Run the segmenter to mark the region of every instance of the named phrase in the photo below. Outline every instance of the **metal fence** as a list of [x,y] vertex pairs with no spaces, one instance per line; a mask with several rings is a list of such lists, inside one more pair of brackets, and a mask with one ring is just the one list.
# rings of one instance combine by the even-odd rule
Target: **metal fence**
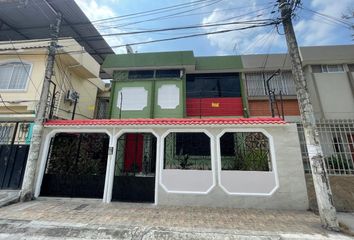
[[[317,121],[317,126],[319,133],[321,144],[323,151],[325,163],[327,168],[328,174],[333,175],[354,175],[354,118],[349,120],[327,120]],[[303,126],[301,124],[297,124],[301,148],[302,156],[304,167],[305,173],[311,173],[311,171],[307,149],[305,139]]]
[[32,123],[26,122],[0,122],[0,189],[21,189],[22,181],[27,159],[32,132]]

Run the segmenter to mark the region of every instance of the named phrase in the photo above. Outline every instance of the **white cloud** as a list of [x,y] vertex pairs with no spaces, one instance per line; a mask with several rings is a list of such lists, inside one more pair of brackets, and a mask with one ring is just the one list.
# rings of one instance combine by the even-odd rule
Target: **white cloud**
[[[207,38],[212,46],[214,46],[218,48],[217,54],[221,55],[230,54],[237,54],[254,53],[267,52],[271,46],[275,47],[283,44],[280,37],[275,30],[271,33],[270,28],[260,27],[250,29],[219,34],[213,35],[208,35]],[[235,16],[235,12],[230,12],[220,11],[220,9],[216,9],[208,16],[204,18],[202,22],[203,24],[219,22],[227,22],[238,21],[253,20],[267,18],[270,12],[269,8],[261,10],[264,6],[258,6],[257,0],[251,0],[247,2],[241,1],[236,1],[228,0],[222,9],[229,8],[236,8],[241,7],[237,18],[231,19]],[[226,30],[250,26],[246,24],[240,25],[219,26],[207,29],[207,32]]]
[[103,5],[99,5],[96,0],[75,0],[75,1],[86,15],[91,21],[92,21],[105,18],[114,17],[115,15],[115,13],[107,6]]
[[[301,45],[314,45],[335,44],[338,37],[338,31],[345,27],[337,24],[339,23],[333,23],[332,20],[327,20],[323,17],[315,14],[313,14],[309,17],[311,18],[303,19],[296,23],[294,28]],[[336,18],[341,18],[342,14],[346,12],[353,4],[353,0],[341,0],[340,3],[334,3],[333,0],[313,0],[310,5],[310,8],[320,13],[332,16]],[[309,14],[309,12],[303,9],[303,14]],[[350,36],[347,37],[350,38]]]
[[[109,4],[116,4],[120,0],[106,0],[106,2],[102,1],[92,0],[75,0],[75,1],[90,20],[92,21],[114,17],[119,15],[113,11]],[[107,43],[111,46],[123,45],[129,42],[134,42],[135,38],[130,37],[116,36],[106,36],[105,39]],[[124,32],[118,28],[113,28],[116,23],[111,22],[109,23],[95,24],[96,27],[101,34],[122,33],[120,32]],[[112,49],[117,53],[126,53],[125,47]]]

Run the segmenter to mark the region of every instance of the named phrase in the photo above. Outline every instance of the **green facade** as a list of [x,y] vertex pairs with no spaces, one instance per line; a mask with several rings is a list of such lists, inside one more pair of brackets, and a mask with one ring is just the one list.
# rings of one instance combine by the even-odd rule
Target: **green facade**
[[[239,72],[242,68],[241,56],[223,56],[201,57],[194,57],[193,51],[181,51],[177,52],[169,52],[147,53],[128,54],[108,55],[102,66],[107,71],[113,73],[112,87],[111,90],[110,113],[112,119],[125,118],[182,118],[186,116],[186,74],[193,74],[203,72],[211,72],[215,73],[222,72]],[[147,100],[147,104],[142,110],[120,110],[119,101],[119,92],[124,88],[130,88],[143,88],[148,92]],[[134,79],[129,79],[128,75],[129,71],[144,70],[158,70],[161,69],[179,69],[184,71],[182,78],[156,78]],[[158,92],[161,87],[167,85],[173,85],[179,89],[179,105],[171,109],[162,108],[158,103]]]
[[[181,79],[176,80],[168,79],[160,79],[155,81],[155,89],[154,94],[155,92],[154,102],[153,117],[156,118],[180,118],[184,117],[185,101],[185,92],[183,87],[185,80],[185,76]],[[163,109],[159,106],[157,98],[159,88],[164,85],[171,85],[171,84],[175,85],[179,90],[179,96],[180,102],[178,106],[174,109]]]
[[[128,71],[120,71],[114,73],[114,81],[112,81],[111,98],[111,102],[110,115],[111,119],[128,118],[183,118],[185,114],[185,93],[184,89],[185,81],[185,75],[181,78],[166,78],[134,79],[128,79]],[[118,101],[120,97],[119,92],[124,88],[137,88],[135,87],[144,88],[148,92],[147,101],[147,105],[144,109],[140,110],[120,110],[120,105],[119,107]],[[172,109],[163,109],[158,103],[158,91],[160,87],[165,85],[172,85],[176,86],[179,90],[179,104],[176,108]]]
[[[123,81],[121,82],[114,82],[114,92],[110,93],[114,95],[113,96],[111,103],[111,119],[130,118],[151,118],[151,104],[152,100],[153,86],[152,81]],[[121,111],[118,105],[119,91],[125,87],[143,87],[148,93],[147,101],[147,105],[143,110],[139,110]]]
[[136,67],[145,68],[149,67],[152,68],[157,67],[162,68],[160,67],[183,66],[191,66],[195,65],[195,59],[192,51],[181,51],[177,52],[165,52],[149,53],[127,54],[108,55],[103,63],[102,67],[106,69],[121,69],[138,68]]
[[227,70],[233,71],[242,69],[242,64],[241,57],[239,56],[209,56],[207,57],[196,57],[196,64],[195,68],[200,71],[203,70],[207,71],[214,70],[224,71]]

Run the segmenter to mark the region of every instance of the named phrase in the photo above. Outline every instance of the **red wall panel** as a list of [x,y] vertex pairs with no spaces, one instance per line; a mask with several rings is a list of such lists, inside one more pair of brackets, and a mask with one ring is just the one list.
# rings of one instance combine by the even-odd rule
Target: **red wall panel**
[[186,103],[187,116],[243,116],[243,112],[242,97],[236,98],[187,98]]

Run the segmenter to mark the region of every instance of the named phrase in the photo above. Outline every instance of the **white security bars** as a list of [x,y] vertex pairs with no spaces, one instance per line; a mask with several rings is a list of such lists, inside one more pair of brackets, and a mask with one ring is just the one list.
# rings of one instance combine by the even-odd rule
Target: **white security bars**
[[[327,168],[328,174],[333,175],[354,175],[354,120],[350,119],[351,120],[327,120],[317,121],[317,125],[321,141],[321,143],[324,154],[325,163]],[[305,173],[309,173],[311,172],[306,145],[304,137],[304,133],[302,125],[298,123],[298,130],[304,166]]]
[[[254,97],[257,96],[266,96],[268,95],[265,82],[274,72],[264,72],[264,77],[262,72],[254,72],[252,73],[247,73],[245,74],[247,86],[248,96]],[[274,90],[277,95],[281,89],[282,95],[296,95],[296,91],[291,71],[285,71],[278,75],[274,76],[270,82],[270,89]]]

